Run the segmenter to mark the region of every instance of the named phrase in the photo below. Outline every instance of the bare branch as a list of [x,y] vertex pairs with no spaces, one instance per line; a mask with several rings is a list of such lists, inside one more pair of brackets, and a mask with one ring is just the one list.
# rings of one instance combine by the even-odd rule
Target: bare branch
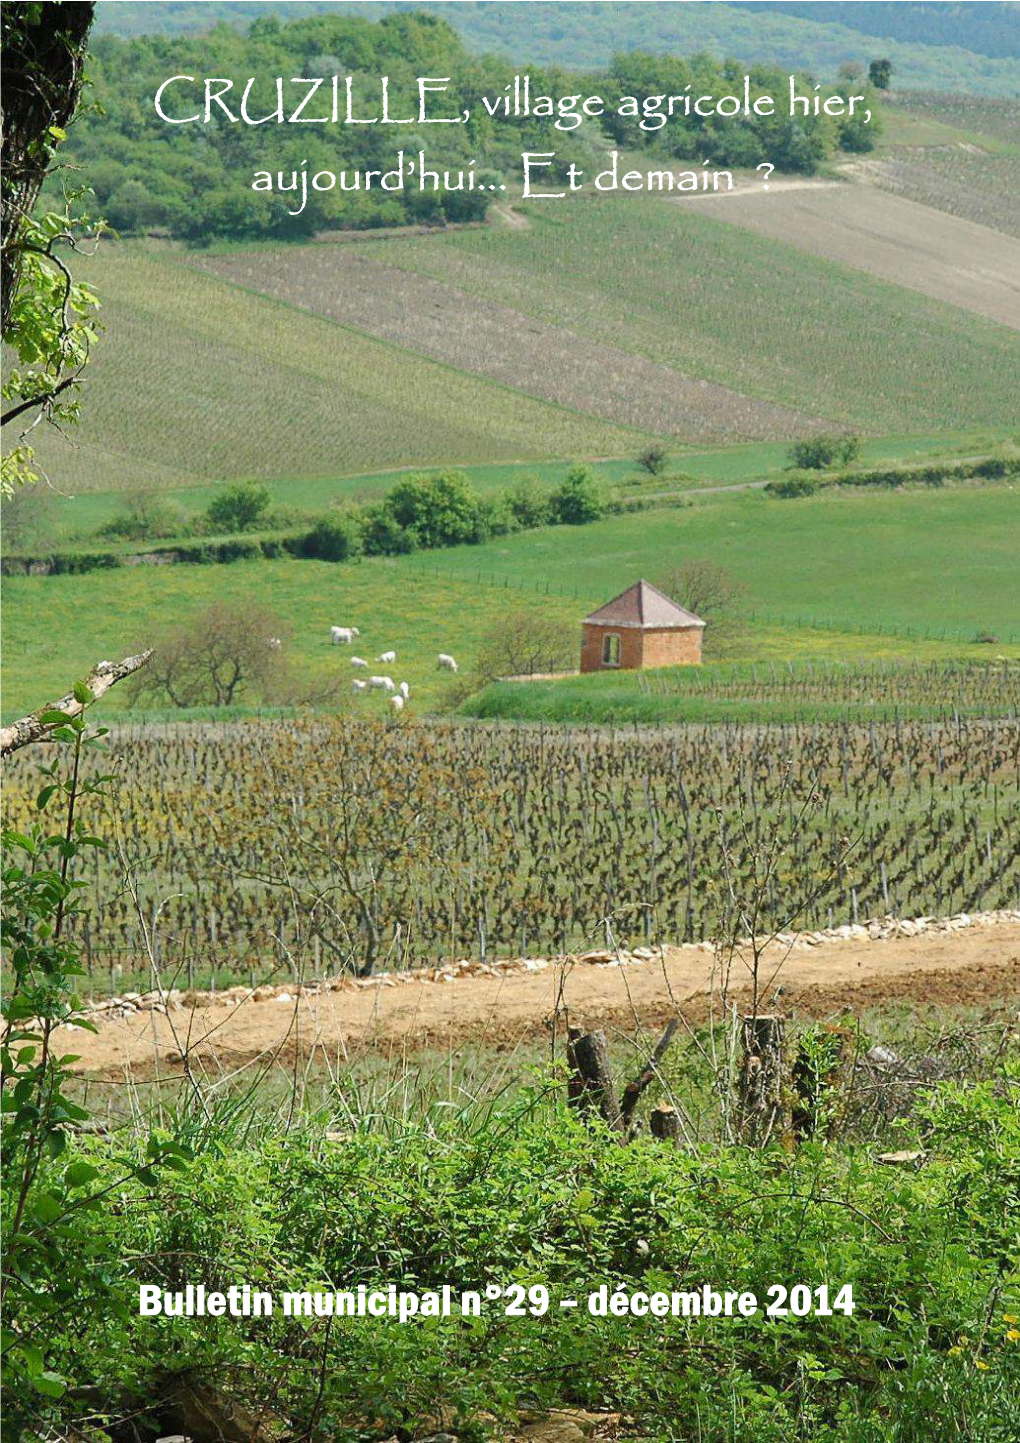
[[[72,692],[0,730],[0,756],[6,756],[24,746],[46,738],[56,723],[41,721],[42,716],[51,711],[59,711],[70,717],[79,715],[87,703],[79,702]],[[93,700],[98,699],[112,686],[137,671],[148,662],[153,653],[151,648],[139,654],[127,657],[119,663],[99,662],[83,681]]]

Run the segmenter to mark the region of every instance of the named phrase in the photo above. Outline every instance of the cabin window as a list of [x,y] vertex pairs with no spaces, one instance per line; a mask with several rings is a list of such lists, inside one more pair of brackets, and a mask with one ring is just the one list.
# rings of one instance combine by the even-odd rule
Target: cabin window
[[602,661],[604,666],[620,666],[620,636],[616,634],[606,634],[603,640],[603,646]]

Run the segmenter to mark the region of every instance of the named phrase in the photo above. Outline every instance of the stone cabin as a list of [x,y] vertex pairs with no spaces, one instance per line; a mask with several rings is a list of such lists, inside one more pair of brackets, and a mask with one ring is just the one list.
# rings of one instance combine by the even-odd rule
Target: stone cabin
[[686,664],[700,664],[704,621],[680,606],[643,578],[585,618],[582,624],[581,673],[614,669],[641,669]]

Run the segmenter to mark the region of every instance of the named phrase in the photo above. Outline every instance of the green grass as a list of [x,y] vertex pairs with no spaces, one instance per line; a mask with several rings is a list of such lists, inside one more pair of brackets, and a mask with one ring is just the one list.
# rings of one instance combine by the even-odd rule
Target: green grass
[[106,331],[90,365],[82,421],[70,442],[43,428],[33,436],[40,458],[59,490],[122,488],[143,475],[173,487],[238,476],[302,477],[426,464],[623,454],[640,448],[641,434],[523,395],[222,282],[196,268],[180,264],[169,247],[107,245],[79,270],[101,293]]
[[[911,662],[876,662],[865,637],[833,636],[841,661],[829,663],[821,651],[812,662],[783,666],[780,647],[785,639],[788,657],[803,639],[749,632],[743,643],[759,657],[759,663],[710,662],[700,667],[665,668],[646,672],[606,672],[546,681],[496,683],[467,700],[460,714],[480,719],[593,724],[644,724],[804,723],[937,720],[946,717],[1015,717],[1020,711],[1020,669],[993,667],[957,676],[954,666],[923,667],[918,664],[940,654],[940,643],[917,643]],[[989,647],[966,648],[970,658],[988,660]],[[767,660],[770,642],[775,651],[769,665]]]
[[386,261],[454,284],[468,293],[528,311],[537,317],[761,400],[775,402],[871,433],[1012,426],[1020,416],[1013,379],[1020,360],[1020,335],[983,318],[761,237],[654,197],[631,195],[524,207],[529,230],[487,229],[393,241],[386,246]]
[[[671,448],[665,474],[652,478],[638,467],[633,456],[587,462],[605,484],[624,495],[734,485],[781,476],[789,464],[789,445],[781,442],[755,442],[698,450]],[[346,475],[262,478],[274,507],[306,515],[319,514],[342,501],[382,496],[407,472],[407,468]],[[921,433],[865,439],[859,465],[869,467],[949,460],[992,452],[1010,436],[1007,428],[951,433]],[[82,491],[73,496],[52,496],[46,515],[45,538],[19,550],[43,551],[73,538],[94,547],[98,528],[123,511],[130,482],[118,489]],[[467,465],[462,468],[480,494],[489,494],[511,486],[524,477],[533,477],[550,486],[560,483],[575,461],[535,461]],[[169,499],[191,518],[204,511],[223,483],[212,482],[175,488]]]
[[794,626],[812,623],[839,631],[898,633],[908,641],[919,635],[954,643],[970,640],[978,630],[991,630],[1004,642],[1020,637],[1020,591],[1015,584],[1017,547],[1020,542],[1020,501],[1016,490],[1004,486],[978,489],[813,497],[795,501],[777,501],[755,492],[707,497],[687,507],[612,517],[587,527],[546,530],[498,540],[484,546],[418,555],[411,563],[420,575],[430,571],[450,578],[504,580],[527,590],[551,581],[558,586],[577,585],[584,595],[605,600],[642,575],[652,580],[691,558],[710,558],[745,582],[747,608],[759,620]]
[[829,496],[782,503],[752,492],[706,498],[684,509],[663,509],[610,518],[582,528],[547,528],[479,546],[343,565],[291,560],[113,570],[84,576],[16,577],[4,579],[4,712],[11,716],[58,694],[100,658],[124,655],[173,623],[215,602],[255,597],[268,602],[293,631],[288,652],[314,675],[349,671],[348,650],[329,646],[329,625],[354,623],[363,629],[358,651],[368,659],[396,647],[395,678],[410,681],[415,708],[432,708],[448,700],[453,679],[434,670],[437,651],[449,651],[469,670],[482,641],[511,606],[529,606],[572,624],[641,575],[654,579],[689,558],[711,557],[744,582],[751,628],[745,656],[850,658],[860,656],[987,656],[989,648],[967,648],[977,631],[992,631],[1004,651],[1020,637],[1020,595],[1014,581],[1019,530],[1017,493],[1006,486],[981,490]]

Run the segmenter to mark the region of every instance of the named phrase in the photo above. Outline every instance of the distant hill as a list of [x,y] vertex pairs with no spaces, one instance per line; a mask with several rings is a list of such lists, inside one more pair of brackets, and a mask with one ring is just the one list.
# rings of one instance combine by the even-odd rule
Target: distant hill
[[882,0],[854,0],[850,3],[831,3],[827,0],[732,0],[738,8],[749,8],[758,13],[774,12],[828,24],[837,24],[870,36],[884,37],[904,42],[958,47],[994,58],[1020,57],[1020,3],[1008,3],[912,3],[886,3]]
[[354,4],[341,0],[275,3],[271,0],[213,0],[209,3],[104,3],[99,1],[96,32],[129,36],[147,33],[175,34],[207,30],[221,22],[244,27],[257,17],[276,12],[289,19],[314,13],[355,11],[365,18],[378,18],[397,9],[425,9],[444,16],[474,52],[488,51],[530,63],[585,67],[605,65],[615,52],[634,48],[689,53],[700,50],[813,71],[823,78],[833,76],[845,60],[865,61],[880,54],[893,61],[896,86],[1001,96],[1020,96],[1020,8],[1015,4],[790,4],[658,3],[515,3],[412,3],[408,0]]

